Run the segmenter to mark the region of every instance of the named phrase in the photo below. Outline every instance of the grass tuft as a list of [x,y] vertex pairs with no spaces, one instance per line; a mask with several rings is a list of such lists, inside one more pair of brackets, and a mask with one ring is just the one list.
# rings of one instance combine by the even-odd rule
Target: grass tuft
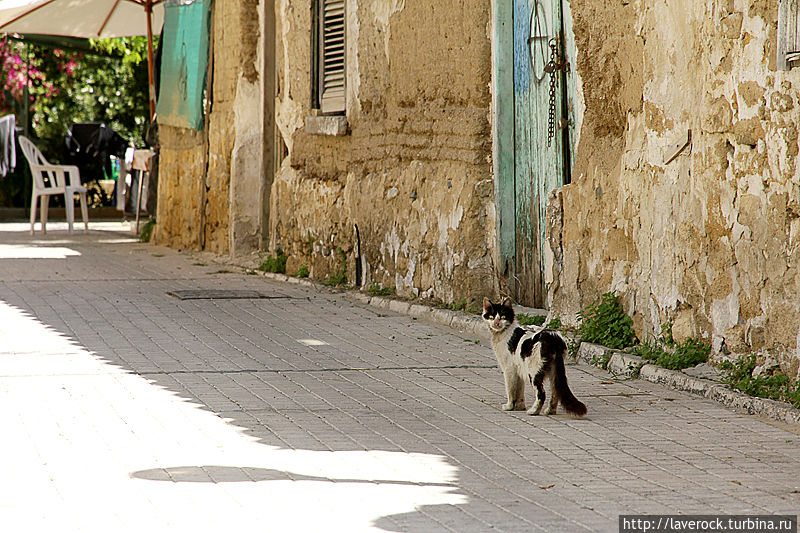
[[150,242],[155,226],[156,222],[153,217],[149,217],[140,230],[139,241],[145,243]]
[[383,287],[376,282],[372,282],[370,286],[366,290],[367,293],[373,296],[394,296],[396,292],[395,287]]
[[258,270],[267,272],[284,274],[286,270],[286,265],[288,257],[279,247],[274,256],[271,254],[266,257],[258,268]]
[[636,344],[637,339],[632,327],[632,319],[624,311],[616,294],[608,292],[604,294],[597,300],[579,313],[580,322],[579,335],[582,341],[599,344],[614,349],[623,349]]
[[787,376],[777,371],[771,375],[759,375],[755,377],[752,374],[756,366],[756,358],[753,354],[739,358],[736,362],[724,361],[718,366],[725,374],[723,381],[735,389],[752,396],[766,398],[790,403],[794,408],[800,408],[800,381],[793,381]]
[[329,274],[327,278],[320,283],[332,287],[339,287],[348,284],[347,273],[347,258],[345,253],[341,247],[337,247],[335,251],[338,264],[336,270]]
[[666,345],[662,338],[651,344],[646,343],[640,344],[635,347],[631,351],[635,354],[664,368],[675,370],[680,370],[698,365],[707,361],[711,350],[711,346],[697,339],[687,339],[680,344],[674,346],[674,350],[666,350],[661,347]]
[[542,326],[547,318],[543,315],[529,315],[525,313],[520,313],[515,316],[520,325],[524,326],[529,325]]

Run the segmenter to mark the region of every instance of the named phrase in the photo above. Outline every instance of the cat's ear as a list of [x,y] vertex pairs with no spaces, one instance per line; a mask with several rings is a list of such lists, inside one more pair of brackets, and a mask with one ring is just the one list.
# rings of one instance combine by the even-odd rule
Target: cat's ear
[[513,308],[513,303],[511,299],[507,297],[503,300],[502,304],[504,307],[508,307]]
[[483,306],[484,312],[488,312],[491,309],[493,305],[491,301],[486,297],[484,297],[483,300]]

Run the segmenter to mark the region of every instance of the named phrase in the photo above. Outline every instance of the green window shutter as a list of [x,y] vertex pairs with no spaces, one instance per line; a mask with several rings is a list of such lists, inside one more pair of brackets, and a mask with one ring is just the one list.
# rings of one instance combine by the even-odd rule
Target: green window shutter
[[320,0],[321,6],[319,21],[319,63],[318,70],[319,76],[318,85],[320,109],[324,113],[344,113],[345,107],[345,0]]
[[778,7],[778,19],[776,57],[776,65],[778,70],[788,70],[796,66],[800,65],[800,0],[780,0]]

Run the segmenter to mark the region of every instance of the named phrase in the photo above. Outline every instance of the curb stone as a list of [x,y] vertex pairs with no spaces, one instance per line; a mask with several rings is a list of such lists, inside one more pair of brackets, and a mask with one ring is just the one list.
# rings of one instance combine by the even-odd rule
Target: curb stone
[[[591,365],[597,360],[609,357],[607,369],[614,377],[638,378],[676,390],[689,392],[718,402],[728,407],[754,415],[764,416],[781,422],[800,425],[800,410],[784,402],[750,396],[732,389],[721,383],[702,378],[690,376],[680,371],[669,370],[646,362],[641,357],[625,353],[592,343],[582,342],[578,348],[577,359]],[[491,340],[481,317],[451,310],[431,307],[426,305],[365,294],[355,290],[346,290],[342,293],[348,298],[360,303],[450,327],[476,336],[485,341]],[[288,275],[257,271],[261,275],[276,280],[322,289],[331,289],[310,279],[292,277]]]
[[680,371],[666,369],[646,362],[641,357],[621,352],[599,345],[583,342],[578,349],[578,358],[589,364],[611,353],[607,369],[612,375],[643,379],[650,382],[667,386],[672,389],[690,392],[718,402],[728,407],[744,411],[752,415],[759,415],[790,424],[800,424],[800,411],[787,403],[758,397],[753,397],[732,389],[724,384],[707,379],[690,376]]

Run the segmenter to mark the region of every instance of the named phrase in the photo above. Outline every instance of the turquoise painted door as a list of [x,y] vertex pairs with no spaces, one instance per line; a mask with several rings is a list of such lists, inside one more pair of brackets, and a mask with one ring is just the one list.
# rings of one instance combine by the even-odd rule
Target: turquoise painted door
[[[498,98],[497,128],[506,137],[503,142],[511,149],[497,155],[509,160],[499,166],[498,176],[500,245],[505,265],[505,276],[514,300],[519,303],[539,307],[545,306],[546,289],[544,281],[545,211],[549,192],[569,182],[571,145],[573,136],[569,94],[574,86],[568,78],[572,69],[569,64],[574,52],[569,24],[564,23],[562,0],[512,0],[510,13],[497,12],[496,19],[511,17],[511,24],[506,20],[496,34],[497,60],[498,92],[512,90],[513,97]],[[502,78],[508,78],[508,69],[512,72],[511,88],[501,83]],[[508,136],[509,128],[513,133],[513,142]]]

